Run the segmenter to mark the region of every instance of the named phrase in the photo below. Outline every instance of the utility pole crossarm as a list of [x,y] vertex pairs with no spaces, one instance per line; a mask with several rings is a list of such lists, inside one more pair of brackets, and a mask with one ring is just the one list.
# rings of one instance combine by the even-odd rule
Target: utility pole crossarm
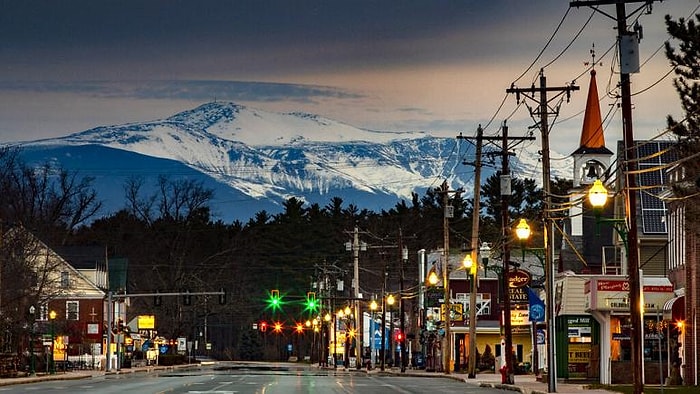
[[145,293],[123,294],[112,294],[112,299],[121,299],[141,297],[166,296],[178,296],[189,295],[193,296],[198,295],[222,295],[226,293],[219,291],[214,292],[169,292],[165,293],[161,292],[151,293]]

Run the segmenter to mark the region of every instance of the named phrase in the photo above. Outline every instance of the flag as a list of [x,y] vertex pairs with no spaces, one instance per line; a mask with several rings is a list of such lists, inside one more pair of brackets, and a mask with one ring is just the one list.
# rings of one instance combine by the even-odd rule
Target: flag
[[537,293],[529,287],[527,287],[529,304],[529,317],[530,321],[537,322],[543,322],[545,319],[545,306],[543,301],[539,297]]

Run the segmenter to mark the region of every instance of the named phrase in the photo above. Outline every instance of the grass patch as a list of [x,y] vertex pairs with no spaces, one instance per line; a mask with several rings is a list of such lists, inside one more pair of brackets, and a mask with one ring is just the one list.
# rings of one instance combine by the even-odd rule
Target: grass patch
[[[700,386],[665,386],[662,388],[658,386],[648,385],[644,385],[644,394],[660,394],[664,393],[671,394],[700,394]],[[635,391],[633,385],[607,385],[593,384],[589,386],[592,389],[602,389],[627,394],[631,394]]]

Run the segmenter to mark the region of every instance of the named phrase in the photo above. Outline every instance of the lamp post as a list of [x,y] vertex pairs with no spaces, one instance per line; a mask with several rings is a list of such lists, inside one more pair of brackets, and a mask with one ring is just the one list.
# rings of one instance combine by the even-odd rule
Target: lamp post
[[469,308],[469,345],[468,374],[468,378],[472,379],[476,377],[475,371],[476,357],[476,325],[477,321],[476,314],[476,294],[478,290],[477,277],[477,265],[473,260],[471,252],[464,257],[463,264],[471,284]]
[[[376,312],[378,308],[378,305],[375,299],[372,299],[371,304],[370,302],[371,320],[372,324],[370,324],[371,329],[372,328],[376,326]],[[371,350],[374,346],[375,342],[374,333],[372,329],[370,332],[370,348]],[[374,362],[376,363],[376,353],[373,352],[370,354],[375,356]],[[380,330],[380,337],[381,339],[383,334],[382,334]],[[381,346],[381,341],[380,344]]]
[[[330,337],[331,332],[330,331],[331,318],[331,314],[327,312],[324,316],[324,319],[327,325],[328,330],[327,337]],[[326,361],[327,363],[327,359],[332,357],[332,361],[335,369],[335,367],[336,361],[335,363],[336,358],[334,349],[330,349],[331,340],[328,340],[328,344],[329,344],[328,348],[329,352],[333,351],[333,353],[329,353],[328,357],[327,357]],[[335,325],[333,328],[333,345],[335,348]]]
[[[345,333],[343,344],[343,366],[347,371],[348,365],[348,345],[347,341],[348,335],[348,322],[344,320],[346,316],[345,310],[341,308],[336,313],[336,324],[340,322],[344,323]],[[336,351],[337,349],[337,341],[336,343]]]
[[[404,268],[405,264],[408,259],[408,248],[403,246],[402,251],[402,255],[400,269],[400,292],[399,296],[400,310],[400,331],[404,336],[405,330],[405,324],[404,297]],[[399,344],[400,348],[400,358],[401,360],[400,369],[403,374],[406,370],[407,361],[406,357],[407,353],[405,343],[407,342],[404,340]]]
[[[544,256],[540,253],[546,253],[546,248],[526,248],[525,243],[531,233],[530,228],[525,219],[521,219],[517,227],[516,225],[516,237],[521,241],[522,258],[524,263],[525,251],[530,251],[539,261],[545,270],[547,269]],[[539,356],[537,338],[537,323],[541,317],[533,315],[533,309],[531,309],[529,316],[532,323],[532,329],[533,362],[532,365],[536,375],[539,375]],[[549,334],[548,349],[552,347],[552,354],[548,354],[547,358],[548,364],[548,371],[554,371],[554,348],[556,345],[554,339],[554,334]],[[546,307],[548,308],[553,302],[548,291],[547,293],[547,302]],[[546,325],[550,327],[549,320]]]
[[[352,309],[347,305],[344,310],[345,321],[346,329],[345,348],[346,354],[345,358],[346,362],[346,369],[349,368],[350,362],[349,363],[350,354],[349,352],[351,348],[352,340],[354,337],[354,331],[355,323],[353,320],[353,313]],[[360,362],[356,359],[356,365]]]
[[34,351],[34,334],[35,314],[36,308],[32,304],[29,309],[30,319],[30,339],[29,343],[30,357],[30,372],[29,376],[36,376],[35,366]]
[[386,301],[387,309],[389,312],[389,318],[390,322],[389,325],[390,327],[388,339],[389,339],[389,349],[391,354],[392,366],[396,364],[396,359],[394,349],[393,333],[394,329],[393,316],[393,306],[395,303],[395,298],[393,294],[389,294]]
[[[643,326],[642,322],[643,316],[643,306],[641,290],[641,279],[637,246],[636,228],[631,227],[636,225],[636,221],[630,218],[630,228],[625,219],[601,219],[600,214],[607,201],[608,193],[602,181],[597,179],[588,191],[588,198],[596,217],[596,225],[601,222],[611,224],[623,242],[628,262],[629,291],[631,328],[630,337],[631,342],[632,370],[634,390],[635,394],[643,392]],[[635,190],[629,190],[626,192],[633,194]],[[632,212],[627,214],[634,216],[637,212]],[[629,249],[634,249],[633,253]]]
[[49,314],[50,324],[51,346],[49,369],[49,374],[56,374],[55,365],[54,354],[55,334],[55,330],[54,323],[56,316],[56,312],[52,310]]

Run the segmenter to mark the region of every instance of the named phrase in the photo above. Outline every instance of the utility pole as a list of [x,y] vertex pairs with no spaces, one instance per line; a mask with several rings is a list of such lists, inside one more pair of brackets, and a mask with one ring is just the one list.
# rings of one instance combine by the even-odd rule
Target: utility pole
[[511,230],[509,214],[509,209],[511,190],[511,179],[509,167],[509,157],[511,154],[509,150],[509,140],[523,141],[528,140],[534,140],[534,137],[508,137],[508,128],[504,122],[502,129],[501,141],[502,167],[500,183],[501,193],[501,207],[503,260],[502,275],[501,275],[503,294],[503,320],[505,349],[500,350],[505,359],[506,367],[506,384],[514,384],[514,368],[512,336],[511,313],[509,288],[510,266],[510,246]]
[[[578,86],[571,85],[562,87],[547,87],[546,78],[540,69],[540,84],[539,88],[532,87],[528,88],[518,88],[512,87],[507,89],[507,93],[515,93],[518,101],[521,94],[528,98],[533,98],[535,93],[539,93],[539,105],[537,111],[531,111],[531,115],[539,115],[539,122],[541,133],[542,147],[543,185],[545,207],[543,211],[543,232],[545,251],[545,280],[547,331],[548,343],[547,350],[548,372],[548,392],[556,392],[556,333],[554,307],[554,264],[552,238],[552,224],[549,213],[552,211],[551,200],[549,129],[548,124],[549,116],[558,114],[559,108],[550,110],[549,102],[566,93],[568,103],[572,91],[580,90]],[[546,96],[548,92],[558,92],[555,96],[550,99]],[[533,338],[536,338],[536,333],[533,333]],[[534,342],[533,347],[538,346]]]
[[[481,159],[483,140],[483,130],[480,124],[477,129],[475,156],[475,160],[474,165],[475,169],[473,203],[473,217],[471,235],[471,252],[472,264],[478,264],[480,205],[481,171]],[[468,370],[468,378],[472,379],[476,378],[476,328],[477,324],[476,309],[476,297],[478,289],[478,267],[474,270],[475,274],[471,277],[471,282],[469,318],[469,347]],[[457,138],[465,138],[460,136]]]
[[459,194],[463,190],[450,190],[446,179],[440,188],[437,192],[443,195],[443,233],[444,231],[443,272],[444,304],[444,326],[445,336],[444,341],[445,345],[442,349],[443,353],[444,363],[443,369],[445,374],[451,374],[451,354],[452,350],[451,329],[451,313],[450,294],[449,279],[450,275],[449,254],[449,218],[453,217],[453,207],[449,205],[449,193]]
[[402,229],[399,227],[399,240],[400,262],[400,293],[399,301],[400,305],[400,331],[402,335],[402,341],[399,342],[401,359],[401,364],[400,369],[402,373],[405,373],[407,364],[406,355],[407,355],[406,348],[405,327],[404,293],[404,266],[408,258],[408,250],[403,243]]
[[359,287],[359,251],[360,247],[359,236],[359,230],[356,224],[353,231],[353,263],[354,267],[353,276],[354,308],[354,318],[356,331],[355,338],[356,344],[355,348],[356,362],[356,368],[361,370],[362,362],[363,336],[363,316],[360,309],[361,304],[359,300],[360,296]]
[[[637,185],[635,174],[637,170],[637,156],[633,132],[630,73],[639,73],[638,45],[639,39],[637,25],[632,33],[627,29],[626,3],[644,3],[632,13],[644,10],[650,14],[652,5],[655,0],[590,0],[569,2],[571,7],[587,6],[609,17],[617,22],[618,40],[618,47],[620,58],[620,80],[624,153],[623,168],[625,175],[625,192],[627,228],[627,246],[629,251],[628,262],[630,291],[631,349],[633,371],[633,394],[643,394],[644,379],[643,362],[643,320],[641,300],[642,296],[642,278],[640,274],[637,217],[637,197],[636,193]],[[610,15],[600,10],[597,5],[616,5],[616,16]]]

